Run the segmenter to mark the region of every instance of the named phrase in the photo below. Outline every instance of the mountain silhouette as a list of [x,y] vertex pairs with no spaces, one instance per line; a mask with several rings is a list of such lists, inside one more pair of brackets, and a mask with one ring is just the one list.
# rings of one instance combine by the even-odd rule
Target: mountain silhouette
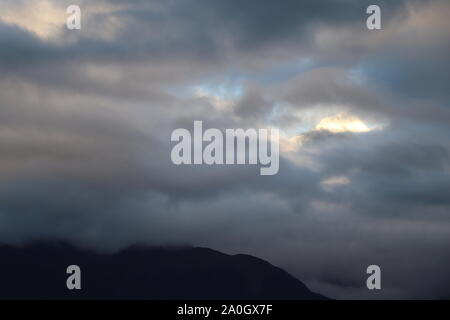
[[[0,299],[117,299],[192,300],[199,299],[268,300],[327,299],[323,296],[312,292],[301,282],[283,270],[274,266],[267,262],[249,255],[229,255],[205,248],[159,248],[135,246],[113,254],[103,254],[81,249],[65,244],[44,244],[40,243],[22,247],[0,246]],[[78,265],[81,270],[81,290],[68,290],[66,284],[67,278],[71,275],[66,272],[68,265]]]

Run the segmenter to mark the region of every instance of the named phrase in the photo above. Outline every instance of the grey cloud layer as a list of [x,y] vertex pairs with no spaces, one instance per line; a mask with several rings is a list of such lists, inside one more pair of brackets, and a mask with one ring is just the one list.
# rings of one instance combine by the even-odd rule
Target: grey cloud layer
[[[447,271],[450,261],[449,202],[450,196],[448,67],[445,62],[449,44],[443,12],[450,11],[446,1],[382,1],[384,30],[374,34],[365,29],[365,1],[247,1],[199,1],[81,1],[88,13],[97,5],[108,8],[105,13],[86,14],[79,34],[63,30],[55,40],[44,39],[16,25],[0,22],[0,242],[17,243],[42,238],[60,238],[104,250],[114,250],[133,243],[206,245],[231,252],[253,253],[284,267],[322,293],[335,297],[441,298],[450,296]],[[192,128],[193,120],[203,120],[206,127],[231,128],[277,125],[303,137],[304,145],[296,151],[282,152],[279,175],[261,178],[256,167],[175,167],[170,161],[170,133],[178,127]],[[365,133],[338,133],[314,130],[313,119],[343,111],[374,122],[386,122],[385,128]],[[229,81],[242,92],[221,98],[231,105],[221,110],[210,97],[192,94],[194,88]],[[365,266],[378,263],[386,271],[385,288],[380,294],[365,291]],[[351,183],[324,188],[323,180],[336,176],[346,176]],[[119,26],[105,38],[98,29],[109,25],[113,17]],[[14,4],[6,0],[6,6],[30,4],[26,1]]]

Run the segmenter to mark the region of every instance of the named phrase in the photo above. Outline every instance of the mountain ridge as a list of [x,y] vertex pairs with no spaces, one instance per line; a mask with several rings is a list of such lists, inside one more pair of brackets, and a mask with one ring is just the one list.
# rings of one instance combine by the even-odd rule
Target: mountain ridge
[[[81,249],[66,243],[51,244],[39,243],[18,247],[0,244],[0,299],[14,300],[19,299],[60,299],[64,300],[79,299],[94,299],[183,300],[322,300],[327,298],[311,291],[300,281],[282,269],[277,267],[262,259],[246,254],[229,255],[209,248],[197,247],[162,247],[132,246],[115,253],[98,253],[94,251]],[[66,272],[68,265],[78,265],[81,270],[81,290],[67,290],[66,281],[69,276]]]

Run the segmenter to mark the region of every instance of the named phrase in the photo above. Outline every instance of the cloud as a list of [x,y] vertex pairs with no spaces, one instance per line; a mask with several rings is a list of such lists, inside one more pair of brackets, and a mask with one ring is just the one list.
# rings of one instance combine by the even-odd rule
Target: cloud
[[[370,32],[365,27],[367,1],[327,1],[318,4],[311,1],[262,2],[258,1],[184,1],[81,1],[83,24],[81,32],[69,32],[60,26],[59,8],[66,2],[44,1],[43,11],[49,13],[29,22],[21,18],[36,12],[31,1],[6,1],[0,17],[0,186],[0,242],[17,243],[43,238],[59,238],[101,250],[115,250],[136,242],[155,245],[182,244],[209,246],[229,252],[252,253],[283,267],[326,295],[347,298],[448,298],[449,232],[449,122],[446,58],[448,38],[445,32],[447,3],[442,1],[382,1],[383,31]],[[260,177],[256,166],[213,167],[175,166],[170,162],[170,134],[176,128],[191,128],[194,120],[202,120],[206,128],[279,128],[282,135],[279,175]],[[365,290],[365,268],[372,263],[382,266],[384,289],[379,294]]]

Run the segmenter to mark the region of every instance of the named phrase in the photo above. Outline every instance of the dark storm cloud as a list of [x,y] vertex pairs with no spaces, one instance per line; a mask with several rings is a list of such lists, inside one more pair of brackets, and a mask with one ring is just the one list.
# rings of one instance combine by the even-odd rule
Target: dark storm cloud
[[[77,63],[120,64],[134,62],[160,63],[165,61],[171,63],[178,58],[182,58],[184,62],[194,63],[196,68],[209,68],[212,63],[223,67],[233,65],[244,67],[238,59],[229,61],[227,54],[230,49],[242,53],[253,52],[260,56],[266,49],[270,55],[274,46],[282,44],[288,51],[282,54],[286,57],[309,54],[315,52],[315,43],[308,40],[314,33],[314,27],[321,26],[332,27],[342,25],[359,25],[364,17],[365,3],[348,1],[343,2],[331,0],[324,3],[309,1],[286,1],[282,4],[269,2],[262,6],[256,1],[239,2],[235,1],[184,1],[175,3],[170,1],[158,2],[130,2],[123,8],[113,10],[108,14],[126,25],[118,28],[114,40],[106,39],[95,35],[95,31],[103,27],[104,14],[96,13],[85,17],[84,27],[76,36],[63,28],[63,36],[72,41],[60,43],[47,42],[16,26],[6,25],[0,22],[0,43],[2,48],[0,63],[3,70],[42,69],[53,68],[59,64],[68,66],[69,70],[75,69]],[[404,1],[394,2],[382,2],[386,10],[386,22],[404,7]],[[92,4],[81,2],[88,9]],[[67,78],[60,69],[61,79]],[[111,3],[107,1],[98,1],[99,3]]]
[[[449,147],[447,143],[432,145],[420,140],[410,141],[394,142],[393,138],[399,138],[397,131],[383,133],[389,139],[382,139],[378,133],[369,133],[367,137],[359,137],[343,136],[339,133],[332,141],[330,136],[324,136],[327,140],[321,155],[316,158],[322,169],[323,174],[327,176],[338,176],[345,175],[351,180],[350,184],[342,186],[322,198],[350,205],[352,211],[365,215],[376,217],[406,218],[412,220],[448,220],[445,210],[448,210],[450,196],[449,192],[450,180],[449,170],[450,166]],[[323,140],[311,140],[323,145]]]
[[447,62],[447,56],[450,51],[450,42],[446,48],[441,48],[442,52],[436,52],[432,47],[425,56],[434,57],[429,60],[422,55],[404,58],[403,53],[404,48],[399,48],[397,52],[393,54],[372,62],[367,62],[368,74],[398,94],[403,96],[406,100],[421,99],[426,100],[431,99],[435,99],[448,108],[449,90],[448,84],[450,81],[450,69]]
[[235,114],[240,117],[245,119],[257,121],[262,121],[261,117],[264,117],[272,111],[274,107],[274,103],[267,98],[263,96],[259,89],[252,90],[251,88],[247,88],[247,92],[244,97],[241,98],[237,104],[234,109]]
[[[250,50],[263,47],[268,44],[279,44],[285,41],[304,42],[308,43],[314,27],[321,25],[329,27],[335,27],[347,24],[360,24],[364,15],[365,9],[372,3],[368,1],[339,1],[333,0],[319,1],[301,1],[289,0],[281,2],[269,1],[265,5],[261,5],[260,1],[252,0],[243,2],[238,0],[224,1],[216,0],[210,1],[192,1],[188,6],[194,6],[201,13],[202,9],[214,11],[219,29],[223,27],[233,32],[239,48]],[[405,6],[405,1],[379,1],[378,4],[386,8],[386,22]]]
[[363,63],[368,75],[402,96],[406,100],[420,99],[429,100],[433,99],[448,107],[448,88],[450,69],[446,62],[450,46],[450,39],[445,36],[450,28],[450,22],[445,18],[450,11],[450,4],[446,1],[437,1],[429,2],[425,1],[409,8],[409,17],[401,30],[384,40],[384,50],[379,50]]
[[354,109],[371,111],[372,113],[381,112],[388,112],[380,100],[376,93],[365,86],[357,83],[351,79],[351,75],[348,71],[343,69],[323,68],[319,68],[306,72],[297,78],[292,80],[289,85],[281,90],[281,96],[284,100],[297,107],[304,108],[319,105],[343,105]]
[[[369,32],[365,27],[365,8],[373,1],[185,1],[82,1],[82,9],[86,9],[82,29],[77,34],[63,29],[54,39],[46,39],[19,26],[0,21],[0,196],[0,242],[18,243],[38,238],[60,238],[104,250],[114,250],[136,242],[155,244],[193,244],[258,255],[284,267],[323,293],[335,297],[449,298],[447,271],[449,263],[449,169],[447,69],[448,34],[438,28],[447,25],[441,14],[449,5],[441,1],[377,1],[382,8],[383,31]],[[226,128],[264,127],[276,124],[296,131],[304,144],[296,151],[282,151],[278,176],[259,177],[257,167],[177,167],[170,162],[170,133],[177,128],[191,129],[194,120],[203,120],[205,127]],[[316,120],[343,111],[369,121],[387,121],[368,133],[315,131]],[[379,294],[365,290],[365,266],[375,263],[382,265],[385,289]],[[229,77],[237,73],[236,93],[223,95],[213,84]],[[212,84],[211,96],[194,94],[204,84]],[[105,6],[105,11],[95,12],[95,5]],[[308,62],[298,67],[299,58]]]

